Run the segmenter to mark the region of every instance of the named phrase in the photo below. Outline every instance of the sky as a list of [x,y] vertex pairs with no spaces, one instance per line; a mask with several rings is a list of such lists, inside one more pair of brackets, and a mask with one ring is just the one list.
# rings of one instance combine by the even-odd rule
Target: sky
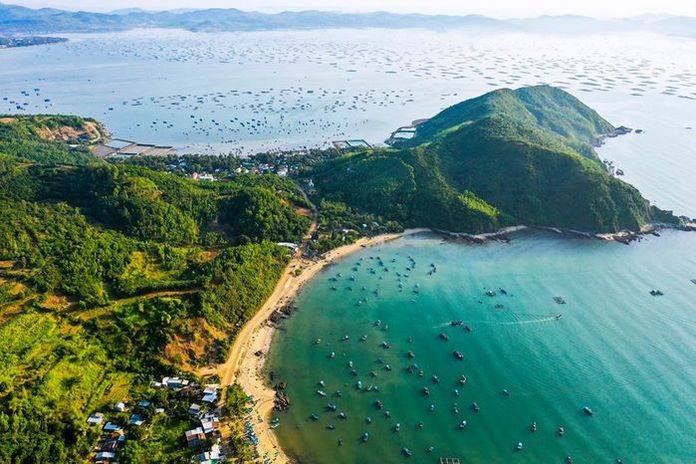
[[638,16],[643,14],[662,13],[678,15],[696,16],[696,0],[499,0],[0,0],[3,3],[9,3],[32,7],[52,7],[73,10],[81,10],[107,12],[116,9],[136,7],[153,10],[185,8],[236,8],[249,11],[277,12],[288,10],[302,10],[311,9],[352,12],[387,11],[402,13],[412,12],[430,14],[482,14],[499,18],[530,17],[546,14],[556,15],[563,14],[578,14],[602,18]]

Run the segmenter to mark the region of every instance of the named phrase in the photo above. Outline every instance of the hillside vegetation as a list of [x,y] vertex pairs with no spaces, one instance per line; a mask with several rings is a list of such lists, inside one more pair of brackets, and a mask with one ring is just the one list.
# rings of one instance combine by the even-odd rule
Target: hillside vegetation
[[505,225],[520,224],[566,228],[592,232],[614,232],[624,229],[636,230],[650,221],[674,221],[672,216],[651,206],[635,188],[611,176],[599,160],[593,148],[598,138],[614,130],[612,125],[568,93],[548,85],[514,90],[502,89],[453,106],[418,126],[413,139],[397,141],[395,149],[380,149],[349,154],[317,164],[302,175],[313,178],[319,196],[397,221],[407,226],[423,226],[474,233],[491,231]]
[[187,451],[182,432],[191,426],[187,401],[150,388],[151,379],[183,371],[193,374],[199,367],[224,360],[229,341],[272,291],[291,255],[274,243],[299,241],[311,222],[296,210],[308,207],[302,193],[294,183],[274,176],[241,176],[228,182],[200,183],[185,178],[132,165],[111,165],[95,159],[84,145],[92,139],[82,118],[37,116],[7,119],[0,123],[0,335],[4,341],[0,347],[0,462],[27,463],[87,462],[101,430],[87,425],[86,417],[95,410],[112,411],[115,402],[148,399],[165,408],[166,414],[150,418],[145,428],[127,425],[128,415],[119,418],[127,427],[128,442],[119,455],[121,462],[188,462],[195,449]]
[[50,164],[87,164],[95,161],[88,151],[87,144],[100,140],[104,135],[103,128],[96,121],[75,116],[53,115],[0,115],[0,154],[11,157],[15,159]]

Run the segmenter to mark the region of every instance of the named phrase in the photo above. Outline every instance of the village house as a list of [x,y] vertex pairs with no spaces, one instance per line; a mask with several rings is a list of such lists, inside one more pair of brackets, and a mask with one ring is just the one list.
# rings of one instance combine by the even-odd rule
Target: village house
[[107,463],[116,461],[116,454],[112,452],[100,452],[95,455],[94,459],[95,463]]
[[114,410],[118,412],[123,412],[126,410],[126,406],[124,402],[119,402],[114,406]]
[[201,445],[204,441],[206,439],[206,435],[201,427],[196,428],[191,430],[186,431],[185,434],[187,445],[190,447],[197,447]]
[[197,417],[201,412],[201,406],[195,403],[193,403],[189,406],[188,411],[189,415]]
[[200,454],[196,456],[196,460],[201,464],[215,464],[224,461],[224,455],[222,455],[219,445],[215,444],[216,445],[212,445],[210,450],[206,452]]
[[110,421],[106,423],[106,424],[103,428],[104,431],[109,432],[114,432],[121,431],[122,427]]
[[88,423],[92,425],[100,425],[104,420],[104,414],[100,412],[97,412],[93,413],[88,417],[87,422]]
[[201,419],[201,427],[206,435],[211,434],[215,432],[219,429],[220,422],[218,416],[212,413],[209,413],[204,415]]
[[129,420],[129,424],[137,426],[140,426],[144,424],[145,420],[141,415],[135,413],[133,414],[132,414]]
[[202,401],[208,403],[213,404],[217,402],[218,398],[218,393],[219,385],[207,385],[203,392],[203,396]]

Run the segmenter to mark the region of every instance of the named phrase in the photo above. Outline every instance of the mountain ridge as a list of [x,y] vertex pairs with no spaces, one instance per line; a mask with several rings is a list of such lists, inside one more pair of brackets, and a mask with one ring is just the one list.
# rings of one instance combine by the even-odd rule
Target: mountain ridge
[[407,28],[468,28],[490,30],[565,34],[628,31],[646,31],[683,36],[696,36],[696,18],[661,15],[657,16],[610,19],[600,19],[576,15],[541,16],[533,18],[499,19],[475,14],[453,15],[400,14],[381,11],[366,13],[343,13],[317,10],[285,11],[278,13],[264,13],[231,8],[187,9],[153,11],[135,8],[102,13],[82,11],[70,11],[51,8],[34,9],[0,2],[0,25],[4,34],[31,34],[117,31],[149,27],[185,29],[191,31],[233,31],[256,30],[337,28],[365,28],[374,27],[400,29]]

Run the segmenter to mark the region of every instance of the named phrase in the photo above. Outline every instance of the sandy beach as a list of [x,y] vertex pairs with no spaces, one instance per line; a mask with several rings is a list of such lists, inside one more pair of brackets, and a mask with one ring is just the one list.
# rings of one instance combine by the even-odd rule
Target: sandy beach
[[254,400],[253,410],[250,414],[259,440],[257,449],[261,458],[273,463],[288,463],[293,462],[282,450],[274,433],[267,423],[274,406],[275,391],[267,385],[263,376],[263,367],[276,329],[267,320],[279,308],[293,301],[302,286],[326,266],[360,249],[377,245],[405,236],[425,231],[426,229],[410,229],[402,233],[387,234],[361,239],[354,243],[331,250],[318,259],[312,260],[302,258],[302,253],[298,252],[288,265],[271,295],[261,308],[243,327],[236,338],[226,362],[218,367],[217,372],[224,387],[237,382]]

